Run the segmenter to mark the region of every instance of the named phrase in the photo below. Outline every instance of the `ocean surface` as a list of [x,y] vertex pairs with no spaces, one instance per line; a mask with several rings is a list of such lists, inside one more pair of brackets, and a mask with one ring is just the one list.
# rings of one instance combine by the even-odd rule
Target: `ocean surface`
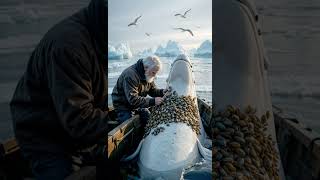
[[[204,99],[208,104],[212,104],[212,58],[196,58],[190,57],[194,75],[196,85],[197,95],[200,99]],[[109,60],[108,63],[108,103],[111,107],[112,103],[111,95],[112,90],[115,85],[118,78],[124,69],[125,69],[133,64],[135,64],[140,57],[131,57],[133,58],[122,60]],[[166,88],[166,80],[169,74],[170,70],[171,64],[175,59],[175,57],[160,57],[162,64],[162,69],[157,76],[155,83],[158,88]]]
[[258,11],[260,15],[260,22],[262,26],[262,33],[266,50],[270,61],[269,77],[272,95],[272,100],[273,104],[278,106],[284,110],[290,117],[295,117],[302,123],[320,133],[320,123],[319,119],[320,115],[320,20],[320,0],[314,0],[302,1],[300,0],[257,0],[256,3]]

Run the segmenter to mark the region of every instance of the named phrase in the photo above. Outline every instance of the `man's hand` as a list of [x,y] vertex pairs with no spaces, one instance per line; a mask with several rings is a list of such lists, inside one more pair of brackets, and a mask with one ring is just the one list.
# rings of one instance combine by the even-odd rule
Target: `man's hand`
[[164,96],[161,98],[166,99],[168,95],[169,97],[172,93],[172,89],[169,85],[169,88],[166,89],[162,92],[164,92]]
[[160,105],[164,100],[162,97],[155,97],[155,105]]
[[171,92],[172,89],[170,85],[168,88],[164,89],[163,93]]

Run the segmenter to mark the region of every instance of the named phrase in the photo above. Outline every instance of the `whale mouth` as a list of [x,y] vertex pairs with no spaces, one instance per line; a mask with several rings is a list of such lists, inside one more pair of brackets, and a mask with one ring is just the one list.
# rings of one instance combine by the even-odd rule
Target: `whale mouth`
[[191,68],[192,66],[192,65],[190,61],[191,60],[183,59],[175,59],[171,65],[172,66],[178,61],[183,61],[187,62],[190,66]]
[[194,77],[192,73],[192,65],[190,60],[187,55],[181,54],[174,60],[174,61],[171,65],[171,69],[169,75],[167,79],[167,87],[170,86],[178,93],[176,94],[187,96],[187,95],[196,96],[195,85]]
[[178,55],[171,65],[172,68],[174,64],[178,61],[183,61],[187,62],[190,66],[192,68],[191,60],[190,59],[187,55],[183,54],[179,54],[181,55]]

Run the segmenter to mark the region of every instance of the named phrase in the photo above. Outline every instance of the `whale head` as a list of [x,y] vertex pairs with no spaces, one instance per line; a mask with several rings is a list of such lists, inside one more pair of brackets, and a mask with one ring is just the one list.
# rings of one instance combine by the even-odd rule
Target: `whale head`
[[167,87],[171,87],[173,91],[174,91],[180,96],[191,96],[196,97],[196,90],[194,77],[192,71],[192,65],[190,60],[188,56],[184,54],[181,54],[177,56],[177,57],[171,65],[171,69],[168,77],[166,81],[167,81]]

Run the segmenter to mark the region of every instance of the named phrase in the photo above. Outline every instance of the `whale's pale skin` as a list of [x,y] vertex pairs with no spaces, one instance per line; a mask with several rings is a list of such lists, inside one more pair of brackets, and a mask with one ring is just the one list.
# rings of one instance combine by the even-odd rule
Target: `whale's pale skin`
[[[205,148],[201,145],[204,141],[205,137],[205,133],[200,119],[199,118],[201,128],[199,137],[191,128],[191,127],[184,123],[170,123],[170,126],[166,126],[165,124],[161,124],[157,127],[165,127],[164,131],[155,136],[150,133],[141,141],[137,150],[134,154],[128,157],[127,160],[132,158],[139,153],[139,158],[138,162],[140,175],[142,179],[153,179],[157,178],[170,179],[180,179],[182,170],[189,165],[200,161],[202,157],[207,160],[211,161],[212,159],[211,151]],[[179,96],[190,96],[195,97],[195,103],[197,103],[196,90],[191,63],[188,57],[184,55],[179,55],[172,65],[167,82],[167,86],[172,88],[172,91],[176,91]]]

